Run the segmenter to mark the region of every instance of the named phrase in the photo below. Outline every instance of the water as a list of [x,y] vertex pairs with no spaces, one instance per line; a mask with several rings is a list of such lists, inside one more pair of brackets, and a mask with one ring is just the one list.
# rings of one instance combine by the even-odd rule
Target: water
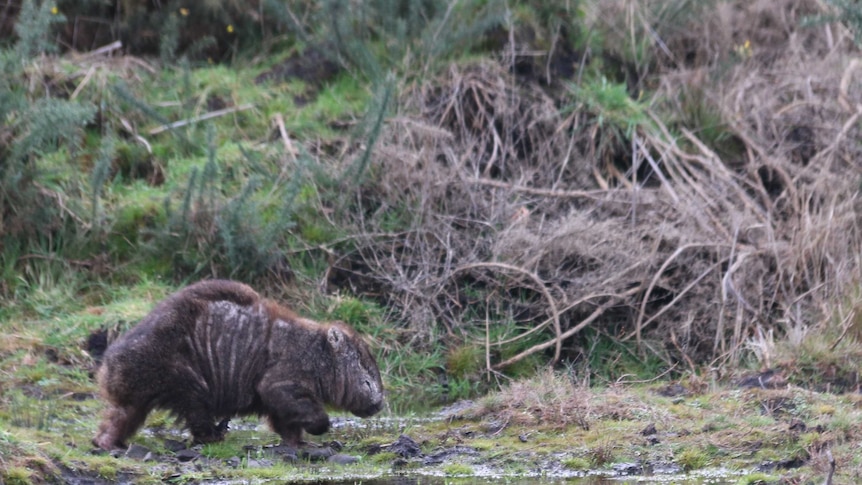
[[450,477],[428,476],[393,476],[372,478],[328,481],[324,480],[305,482],[310,485],[529,485],[655,485],[659,484],[664,485],[680,484],[691,485],[727,485],[736,483],[734,474],[725,470],[708,470],[696,474],[614,477],[598,475],[590,475],[583,477],[555,478],[537,477]]

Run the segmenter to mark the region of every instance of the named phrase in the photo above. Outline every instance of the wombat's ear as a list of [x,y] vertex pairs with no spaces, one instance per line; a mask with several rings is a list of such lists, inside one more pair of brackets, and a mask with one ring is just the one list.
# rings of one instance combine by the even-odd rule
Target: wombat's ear
[[342,344],[345,338],[345,336],[341,330],[334,326],[328,329],[327,336],[328,341],[332,348],[337,350]]

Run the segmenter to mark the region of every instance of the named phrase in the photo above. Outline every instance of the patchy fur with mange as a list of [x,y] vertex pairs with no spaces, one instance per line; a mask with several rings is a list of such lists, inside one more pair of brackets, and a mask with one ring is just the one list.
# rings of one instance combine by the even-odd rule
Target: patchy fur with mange
[[299,444],[303,430],[313,434],[324,434],[331,425],[323,404],[344,408],[361,417],[371,416],[383,408],[383,388],[378,367],[365,342],[349,327],[342,323],[320,324],[300,317],[277,303],[263,299],[247,285],[231,281],[213,280],[194,284],[168,297],[138,324],[108,348],[98,375],[101,393],[108,405],[93,444],[107,450],[125,447],[126,441],[142,425],[150,411],[156,408],[167,409],[183,419],[198,444],[223,439],[230,416],[253,414],[267,416],[273,429],[288,444]]

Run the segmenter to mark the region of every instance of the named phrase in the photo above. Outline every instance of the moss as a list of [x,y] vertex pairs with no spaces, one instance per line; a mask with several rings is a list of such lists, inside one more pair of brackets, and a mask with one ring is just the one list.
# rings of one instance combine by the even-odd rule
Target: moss
[[737,485],[757,485],[769,483],[776,483],[781,479],[778,477],[759,472],[740,477],[737,481]]
[[706,466],[709,460],[707,454],[702,450],[694,448],[687,448],[675,457],[675,462],[686,471],[688,471],[700,469]]
[[591,465],[590,461],[584,458],[580,457],[573,457],[564,459],[561,463],[565,468],[578,471],[582,471],[589,470]]
[[31,474],[29,470],[23,467],[17,466],[13,466],[2,472],[0,472],[1,482],[5,482],[6,485],[29,485],[33,483],[31,480]]
[[832,416],[835,414],[836,410],[835,406],[831,404],[823,403],[819,403],[811,408],[811,412],[815,415],[825,415]]
[[333,319],[342,321],[349,324],[362,333],[368,334],[379,330],[378,326],[383,320],[383,311],[380,306],[373,302],[349,296],[337,296],[332,304],[331,310],[326,317],[328,319]]
[[209,458],[222,459],[226,459],[237,456],[243,456],[244,454],[242,443],[237,443],[233,436],[229,436],[225,441],[207,444],[202,447],[201,454]]
[[318,222],[300,224],[300,233],[303,239],[310,244],[324,244],[332,241],[337,238],[337,232],[334,227],[322,221]]
[[468,476],[473,474],[474,472],[473,468],[468,465],[460,463],[453,463],[443,466],[442,469],[443,473],[448,476]]
[[446,359],[446,366],[447,372],[451,377],[461,378],[473,376],[479,372],[483,367],[484,361],[484,348],[474,345],[464,344],[453,347],[447,352]]
[[141,235],[144,231],[152,230],[165,224],[166,216],[163,204],[153,199],[148,200],[139,200],[119,208],[116,213],[115,219],[108,238],[108,250],[119,260],[128,260],[137,253]]
[[391,452],[382,452],[370,456],[369,459],[370,463],[383,464],[390,463],[394,461],[398,458],[398,454]]
[[118,474],[118,470],[115,466],[111,465],[103,465],[98,468],[98,475],[102,478],[109,480],[116,480]]
[[491,450],[500,445],[499,440],[478,438],[471,441],[470,445],[475,449],[481,451],[487,451]]

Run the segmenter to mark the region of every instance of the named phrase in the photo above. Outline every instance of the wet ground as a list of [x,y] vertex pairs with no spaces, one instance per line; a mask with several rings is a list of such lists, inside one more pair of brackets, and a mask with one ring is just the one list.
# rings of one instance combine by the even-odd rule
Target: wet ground
[[[739,475],[723,469],[704,469],[686,474],[679,465],[671,462],[649,461],[620,462],[593,469],[574,470],[566,466],[566,451],[538,456],[530,452],[504,453],[486,446],[472,446],[466,441],[430,447],[417,429],[442,420],[440,415],[430,418],[381,418],[368,420],[340,417],[333,418],[333,440],[310,441],[298,448],[257,441],[255,437],[267,433],[264,425],[255,420],[241,420],[231,424],[235,455],[227,456],[213,447],[187,446],[188,440],[184,433],[172,428],[142,430],[147,445],[133,444],[126,450],[117,450],[111,453],[114,457],[147,465],[151,476],[159,476],[163,482],[193,482],[231,485],[250,482],[245,478],[226,478],[232,471],[261,472],[253,481],[271,483],[304,483],[334,485],[435,485],[560,484],[589,485],[612,484],[654,484],[681,483],[698,485],[735,483]],[[83,485],[139,481],[140,477],[119,475],[110,480],[66,468],[63,478],[68,483]],[[396,429],[405,431],[392,441],[346,446],[340,439],[353,444],[361,435],[390,434]],[[518,437],[519,441],[528,442],[534,438],[528,436]],[[284,468],[284,474],[278,474],[279,467]],[[93,454],[106,454],[94,449]]]

